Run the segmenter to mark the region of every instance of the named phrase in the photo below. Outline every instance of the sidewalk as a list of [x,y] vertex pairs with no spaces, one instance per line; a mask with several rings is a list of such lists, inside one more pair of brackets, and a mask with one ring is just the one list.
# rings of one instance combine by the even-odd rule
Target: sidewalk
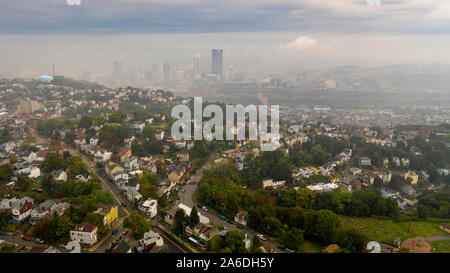
[[158,223],[157,226],[163,230],[177,240],[177,242],[184,244],[182,245],[184,246],[194,253],[201,253],[196,249],[194,248],[176,235],[169,229],[163,225]]

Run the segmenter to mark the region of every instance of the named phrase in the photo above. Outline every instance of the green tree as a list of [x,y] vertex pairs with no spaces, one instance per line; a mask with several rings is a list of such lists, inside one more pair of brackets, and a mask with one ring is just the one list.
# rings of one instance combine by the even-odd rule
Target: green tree
[[200,220],[199,217],[196,207],[197,206],[193,206],[193,207],[190,214],[190,223],[194,224],[194,225],[198,223],[199,223]]
[[13,173],[13,166],[11,164],[8,163],[0,165],[0,181],[6,181],[10,179]]
[[180,235],[183,234],[184,234],[184,226],[186,222],[186,214],[184,210],[182,209],[178,209],[175,214],[174,219],[174,228],[173,228],[175,233]]
[[304,241],[303,233],[300,229],[294,228],[292,228],[283,235],[281,239],[281,244],[287,248],[292,250],[296,252],[300,249]]
[[18,175],[17,178],[16,184],[22,192],[28,191],[33,182],[31,178],[29,178],[28,174],[22,173]]
[[227,248],[229,248],[232,253],[244,253],[246,249],[245,250],[245,246],[244,239],[245,237],[243,233],[237,230],[231,230],[227,232],[225,240],[226,242]]
[[80,128],[84,128],[86,129],[91,127],[93,123],[93,121],[92,117],[88,116],[83,116],[80,120],[78,124],[78,125]]
[[340,224],[339,217],[335,214],[332,212],[328,210],[319,210],[317,214],[316,231],[317,236],[325,243],[327,244],[331,242],[334,231],[339,225]]

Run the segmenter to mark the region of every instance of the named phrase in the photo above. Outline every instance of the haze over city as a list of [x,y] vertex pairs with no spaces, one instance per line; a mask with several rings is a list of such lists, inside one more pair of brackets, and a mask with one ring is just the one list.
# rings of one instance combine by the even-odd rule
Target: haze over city
[[293,1],[233,1],[173,0],[164,1],[114,0],[81,1],[80,6],[69,6],[65,0],[30,1],[22,0],[12,1],[0,0],[0,58],[2,65],[0,75],[4,77],[33,77],[52,73],[52,64],[56,64],[56,73],[80,79],[89,75],[89,79],[109,83],[103,79],[113,71],[113,61],[121,61],[125,70],[143,74],[160,60],[185,70],[192,69],[192,55],[200,53],[202,70],[209,71],[211,66],[211,48],[224,48],[224,67],[232,66],[244,75],[244,79],[253,79],[265,73],[284,73],[293,69],[333,67],[343,65],[380,66],[392,64],[417,63],[450,63],[448,24],[450,20],[450,6],[446,0],[423,1],[383,0],[380,5],[370,5],[370,1],[361,0]]

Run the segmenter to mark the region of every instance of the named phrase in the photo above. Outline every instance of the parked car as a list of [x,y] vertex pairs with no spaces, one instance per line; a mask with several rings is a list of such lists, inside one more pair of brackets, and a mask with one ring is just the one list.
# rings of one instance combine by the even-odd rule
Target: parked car
[[114,229],[114,231],[113,229],[111,234],[114,235],[118,233],[118,229]]
[[3,231],[0,231],[0,235],[5,235],[7,234]]
[[27,236],[23,235],[21,235],[22,240],[29,241],[31,241],[31,238]]
[[208,209],[204,206],[201,208],[205,211],[208,211]]
[[123,207],[127,207],[127,205],[123,200],[121,203]]
[[220,219],[225,220],[226,220],[226,217],[222,215],[221,214]]
[[122,231],[122,235],[127,235],[129,231],[127,230],[123,232]]
[[261,234],[258,234],[257,236],[260,240],[264,241],[268,240]]

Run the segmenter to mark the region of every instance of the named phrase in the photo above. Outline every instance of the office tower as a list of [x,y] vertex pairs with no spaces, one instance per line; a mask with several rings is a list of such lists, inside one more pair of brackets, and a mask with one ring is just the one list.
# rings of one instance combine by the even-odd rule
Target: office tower
[[223,73],[223,50],[221,49],[213,49],[212,52],[212,74],[220,75],[220,77]]
[[200,71],[200,55],[201,54],[198,53],[194,54],[193,63],[193,76],[195,77],[199,77],[201,72]]
[[230,82],[234,82],[234,81],[235,77],[234,79],[235,73],[234,68],[231,66],[229,66],[227,72],[227,81]]

